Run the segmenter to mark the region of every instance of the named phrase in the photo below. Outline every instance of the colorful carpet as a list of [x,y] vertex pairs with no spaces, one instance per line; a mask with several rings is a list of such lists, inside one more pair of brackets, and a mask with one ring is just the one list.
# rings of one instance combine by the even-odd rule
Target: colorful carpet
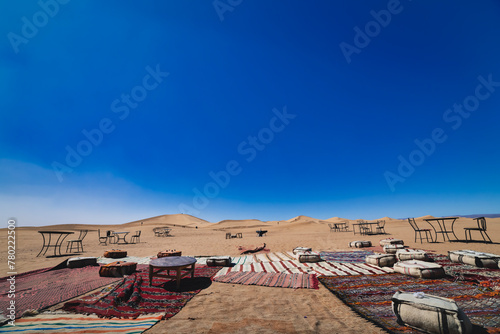
[[359,314],[369,320],[392,333],[412,333],[411,329],[397,324],[396,319],[391,307],[391,299],[396,291],[419,292],[454,299],[474,325],[485,328],[490,333],[500,333],[500,292],[485,288],[453,282],[443,279],[420,279],[398,274],[385,274],[383,275],[346,276],[318,277],[319,281],[328,289]]
[[153,277],[153,283],[150,287],[149,283],[148,272],[144,271],[138,272],[125,278],[110,291],[103,291],[66,303],[63,308],[66,311],[83,314],[95,314],[100,317],[135,318],[142,314],[159,313],[163,313],[165,319],[173,316],[179,312],[187,302],[203,289],[211,285],[211,278],[221,267],[213,267],[199,266],[195,268],[195,278],[187,277],[182,279],[179,291],[176,288],[176,284],[175,280],[159,277]]
[[[39,310],[78,296],[103,286],[120,280],[120,278],[99,277],[99,267],[93,266],[72,269],[66,268],[57,270],[39,271],[17,276],[15,281],[16,293],[16,318],[19,318],[26,309],[34,309]],[[8,297],[9,289],[9,281],[3,279],[0,283],[0,309],[5,310],[11,301]]]
[[259,272],[230,272],[228,274],[214,278],[214,281],[224,283],[251,285],[288,288],[301,288],[318,289],[318,282],[316,275],[302,274],[273,273]]
[[242,265],[238,265],[231,267],[225,267],[216,274],[217,277],[233,272],[256,272],[279,273],[287,273],[292,274],[296,273],[309,274],[313,274],[325,276],[340,275],[351,275],[374,274],[392,273],[394,269],[385,267],[383,268],[370,264],[362,263],[340,263],[324,261],[315,263],[301,263],[296,260],[289,260],[287,261],[261,262]]
[[429,254],[429,257],[435,262],[441,265],[445,268],[446,273],[451,276],[458,276],[463,273],[468,274],[476,274],[485,276],[492,277],[500,278],[500,269],[481,268],[474,266],[461,263],[452,262],[446,255],[436,254]]
[[126,334],[141,333],[154,325],[161,320],[162,315],[148,316],[141,316],[136,319],[103,319],[96,316],[90,316],[70,314],[41,314],[33,317],[22,318],[15,321],[15,326],[6,326],[0,327],[0,333],[20,333],[24,334],[47,333],[105,333],[110,334],[115,333]]
[[320,252],[321,258],[325,261],[337,262],[342,263],[365,263],[366,256],[375,254],[373,251],[368,251],[362,250],[360,251],[347,251],[325,252]]

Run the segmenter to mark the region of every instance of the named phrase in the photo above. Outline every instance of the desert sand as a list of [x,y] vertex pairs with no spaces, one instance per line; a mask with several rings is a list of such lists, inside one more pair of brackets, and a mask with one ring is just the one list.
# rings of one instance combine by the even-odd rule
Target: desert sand
[[[300,216],[285,220],[266,222],[252,219],[244,220],[226,220],[216,223],[211,223],[189,215],[179,214],[160,216],[118,225],[91,225],[75,224],[34,227],[17,226],[16,231],[16,269],[17,273],[53,266],[72,256],[54,257],[36,256],[42,247],[42,238],[38,231],[45,230],[75,231],[77,237],[79,228],[91,230],[83,241],[84,251],[80,256],[102,256],[105,250],[115,248],[126,250],[130,256],[155,256],[158,251],[168,249],[182,250],[183,255],[195,256],[208,255],[226,255],[235,256],[240,254],[238,247],[254,248],[263,244],[272,252],[290,251],[297,246],[311,247],[316,251],[349,250],[348,243],[355,240],[369,240],[377,246],[380,239],[391,237],[403,239],[406,246],[446,254],[450,250],[469,249],[500,254],[500,218],[487,218],[488,234],[493,240],[492,245],[481,242],[444,242],[439,235],[439,243],[414,242],[414,232],[407,221],[384,217],[387,235],[372,235],[366,236],[354,235],[350,226],[350,232],[330,232],[328,223],[348,220],[351,224],[357,221],[335,217],[323,220],[305,216]],[[163,333],[168,332],[187,333],[385,333],[381,329],[360,317],[320,284],[319,290],[307,289],[292,289],[228,284],[213,282],[211,286],[199,293],[175,316],[152,327],[147,333]],[[99,245],[97,229],[131,232],[127,239],[136,231],[141,230],[140,243],[121,245]],[[459,218],[453,227],[459,240],[464,240],[464,227],[471,227],[477,224],[470,218]],[[153,227],[172,227],[171,237],[154,237]],[[7,274],[6,246],[2,251],[0,271]],[[7,245],[7,229],[0,229],[0,241],[2,245]],[[243,238],[225,239],[226,232],[243,234]],[[424,217],[415,218],[420,227],[430,228]],[[261,229],[269,231],[264,237],[258,237],[255,231]],[[473,239],[482,240],[478,232],[473,232]]]

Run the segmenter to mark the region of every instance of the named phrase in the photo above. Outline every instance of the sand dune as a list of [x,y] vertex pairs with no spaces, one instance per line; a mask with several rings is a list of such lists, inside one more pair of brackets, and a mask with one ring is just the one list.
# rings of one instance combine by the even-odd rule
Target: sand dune
[[318,221],[319,219],[314,218],[303,215],[299,215],[299,216],[292,218],[286,221],[291,223],[295,222],[312,221]]
[[205,220],[186,214],[170,214],[168,215],[164,215],[148,218],[127,223],[121,225],[119,226],[127,227],[150,226],[154,225],[157,226],[162,226],[166,225],[173,226],[200,227],[212,224]]
[[220,229],[224,230],[229,229],[235,229],[256,228],[267,227],[272,226],[272,224],[255,219],[250,219],[246,220],[225,220],[215,223],[208,225],[204,225],[203,227],[211,229]]

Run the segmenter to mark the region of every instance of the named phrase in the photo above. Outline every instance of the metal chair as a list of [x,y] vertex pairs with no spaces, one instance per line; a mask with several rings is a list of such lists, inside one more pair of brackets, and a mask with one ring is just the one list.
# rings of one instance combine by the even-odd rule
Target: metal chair
[[78,239],[70,240],[67,241],[67,247],[66,252],[73,252],[73,245],[76,244],[76,252],[83,252],[83,244],[82,242],[88,232],[88,230],[80,230],[80,233]]
[[130,242],[132,243],[136,243],[139,242],[140,244],[140,239],[141,231],[136,231],[136,233],[135,234],[131,236]]
[[385,227],[385,220],[377,220],[377,223],[376,232],[380,234],[386,234]]
[[419,235],[419,237],[422,244],[423,237],[422,239],[422,232],[424,232],[426,237],[427,242],[429,242],[429,240],[428,236],[430,236],[431,240],[432,243],[433,241],[431,231],[431,229],[420,229],[416,223],[414,218],[408,218],[408,221],[413,229],[414,229],[415,237],[415,243],[417,239],[417,232]]
[[107,235],[101,236],[100,229],[98,229],[98,236],[99,244],[107,245],[108,236]]
[[330,232],[333,232],[331,231],[336,232],[338,230],[338,226],[335,224],[328,223],[329,229],[330,227]]
[[[479,231],[485,242],[493,243],[492,242],[492,241],[486,232],[487,229],[485,217],[478,217],[473,219],[477,221],[478,227],[468,227],[464,228],[465,232],[465,234],[466,242],[471,241],[472,241],[471,232],[472,231]],[[469,232],[469,238],[467,238],[467,232]],[[487,237],[489,241],[486,240],[485,236]]]

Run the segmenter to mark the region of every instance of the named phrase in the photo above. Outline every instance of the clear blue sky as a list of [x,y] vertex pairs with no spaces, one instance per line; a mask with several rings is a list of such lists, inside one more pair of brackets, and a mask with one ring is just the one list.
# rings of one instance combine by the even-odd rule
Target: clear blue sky
[[323,219],[339,216],[351,219],[485,213],[500,213],[500,43],[499,1],[247,1],[91,1],[44,0],[0,2],[0,37],[0,209],[2,221],[15,216],[21,226],[57,223],[121,223],[157,215],[185,212],[210,221],[253,218],[264,220],[288,219],[301,214]]

